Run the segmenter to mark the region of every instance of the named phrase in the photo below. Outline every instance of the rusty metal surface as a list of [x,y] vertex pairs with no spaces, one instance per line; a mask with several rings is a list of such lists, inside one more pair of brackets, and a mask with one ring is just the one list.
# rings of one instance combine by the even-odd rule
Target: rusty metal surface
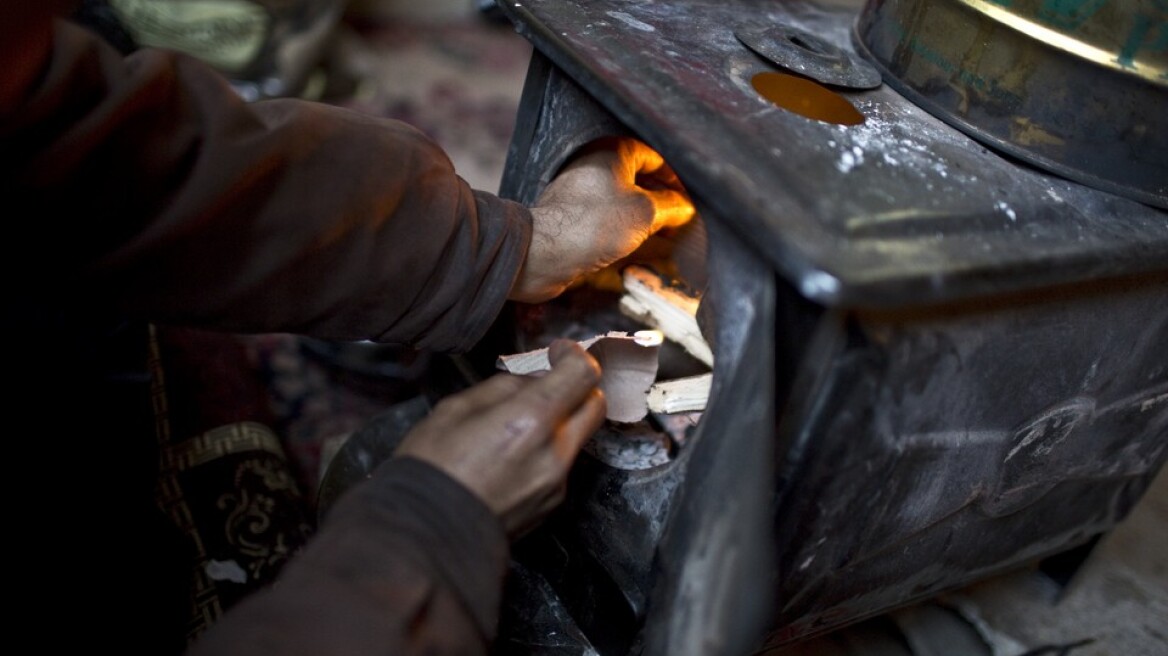
[[840,92],[867,118],[861,125],[843,126],[807,119],[767,102],[749,84],[754,74],[779,69],[738,41],[734,31],[771,24],[792,25],[854,52],[851,35],[858,9],[793,2],[756,3],[739,0],[694,0],[660,3],[613,0],[530,0],[500,4],[522,35],[625,125],[664,155],[693,194],[765,257],[804,297],[832,306],[887,307],[938,302],[1162,269],[1168,265],[1168,212],[1051,175],[993,152],[904,98],[887,85],[868,91]]

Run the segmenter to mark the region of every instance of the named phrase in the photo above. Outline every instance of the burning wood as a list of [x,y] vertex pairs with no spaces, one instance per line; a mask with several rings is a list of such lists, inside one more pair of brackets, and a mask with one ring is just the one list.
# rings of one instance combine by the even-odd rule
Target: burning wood
[[[642,420],[648,413],[647,395],[657,376],[659,347],[663,341],[663,335],[654,329],[630,334],[623,332],[611,332],[577,342],[596,358],[602,369],[600,388],[605,395],[607,403],[607,419],[621,423],[632,423]],[[547,347],[523,353],[499,356],[496,367],[511,373],[524,375],[537,374],[551,369]]]
[[[693,358],[712,368],[714,355],[702,335],[696,319],[699,300],[663,283],[660,277],[645,267],[630,266],[621,273],[624,291],[619,304],[620,312],[655,329],[632,333],[611,331],[577,342],[596,357],[602,368],[601,390],[605,393],[608,408],[607,418],[613,422],[630,424],[643,420],[650,410],[658,414],[676,414],[703,411],[707,403],[712,374],[657,382],[659,348],[665,337],[677,343]],[[496,367],[511,373],[523,375],[539,374],[550,369],[547,347],[526,352],[499,356]]]
[[701,375],[659,382],[650,387],[647,400],[648,407],[652,412],[666,414],[700,411],[704,410],[707,404],[712,382],[712,374],[708,373]]
[[667,338],[679,344],[687,353],[708,366],[713,367],[713,353],[702,335],[696,319],[699,300],[664,284],[658,276],[644,267],[630,266],[623,273],[625,293],[619,302],[622,313],[664,333]]

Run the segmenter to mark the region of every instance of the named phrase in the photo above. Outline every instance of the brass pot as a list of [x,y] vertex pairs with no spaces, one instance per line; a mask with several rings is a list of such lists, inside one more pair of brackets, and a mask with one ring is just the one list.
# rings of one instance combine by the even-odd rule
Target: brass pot
[[1168,0],[867,0],[857,19],[854,33],[857,48],[880,69],[886,82],[921,107],[979,140],[1031,164],[1079,182],[1162,208],[1168,208]]

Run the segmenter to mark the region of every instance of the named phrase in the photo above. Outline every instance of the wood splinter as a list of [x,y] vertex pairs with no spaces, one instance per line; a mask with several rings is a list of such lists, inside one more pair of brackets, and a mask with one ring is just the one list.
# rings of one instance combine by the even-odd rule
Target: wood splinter
[[622,273],[625,293],[621,298],[619,306],[622,313],[664,333],[665,337],[681,345],[684,350],[699,361],[713,368],[713,354],[702,334],[696,319],[699,300],[664,284],[656,274],[644,267],[630,266]]
[[[621,423],[636,423],[648,414],[647,396],[657,376],[659,348],[665,337],[655,329],[632,333],[614,331],[577,342],[595,358],[602,368],[602,377],[599,386],[606,398],[608,420]],[[496,367],[513,374],[525,375],[536,374],[550,370],[547,347],[522,353],[499,356]]]
[[712,381],[712,373],[705,373],[700,375],[658,382],[651,386],[648,395],[647,402],[650,412],[664,414],[704,411],[708,402]]

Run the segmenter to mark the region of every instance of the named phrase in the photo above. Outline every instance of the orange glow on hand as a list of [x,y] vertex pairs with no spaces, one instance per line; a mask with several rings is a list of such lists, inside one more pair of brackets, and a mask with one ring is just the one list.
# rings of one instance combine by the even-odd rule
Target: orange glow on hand
[[654,210],[652,233],[663,228],[680,226],[692,220],[696,212],[692,202],[679,178],[658,152],[639,140],[625,140],[618,151],[627,180],[653,202]]

